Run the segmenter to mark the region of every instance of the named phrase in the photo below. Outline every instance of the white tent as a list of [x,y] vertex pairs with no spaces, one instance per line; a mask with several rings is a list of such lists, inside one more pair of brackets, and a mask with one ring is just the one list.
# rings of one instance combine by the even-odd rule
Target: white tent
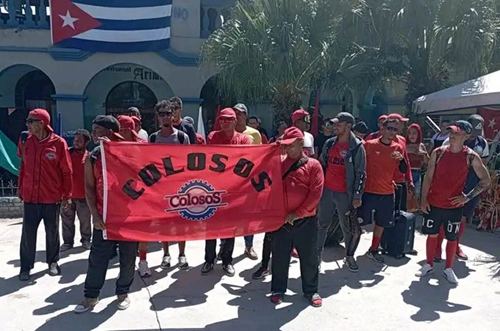
[[500,70],[486,75],[446,89],[444,90],[420,97],[413,102],[413,111],[417,114],[428,114],[446,111],[468,108],[474,108],[484,106],[500,105]]

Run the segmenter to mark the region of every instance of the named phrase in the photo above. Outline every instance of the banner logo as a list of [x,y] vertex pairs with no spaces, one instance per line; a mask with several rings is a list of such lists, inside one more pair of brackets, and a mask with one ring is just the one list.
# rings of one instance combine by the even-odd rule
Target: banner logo
[[177,194],[163,197],[169,202],[170,208],[165,210],[165,213],[176,212],[185,219],[193,221],[199,221],[208,219],[214,215],[218,208],[228,206],[228,203],[223,203],[222,195],[227,194],[227,191],[220,190],[216,190],[211,184],[206,181],[200,180],[194,180],[188,182],[180,188]]

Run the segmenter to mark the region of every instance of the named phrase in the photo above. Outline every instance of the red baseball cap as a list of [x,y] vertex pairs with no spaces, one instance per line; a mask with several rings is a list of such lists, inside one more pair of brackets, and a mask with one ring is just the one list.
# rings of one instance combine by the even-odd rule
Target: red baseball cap
[[378,118],[378,122],[382,122],[386,120],[387,120],[388,116],[386,115],[382,115]]
[[129,116],[121,115],[117,118],[120,125],[120,130],[125,129],[129,129],[135,137],[140,139],[140,138],[135,130],[135,124],[134,120]]
[[391,113],[393,114],[389,114],[387,118],[390,119],[396,119],[402,122],[408,122],[409,120],[409,118],[404,117],[400,114],[396,113]]
[[141,119],[139,117],[135,116],[130,116],[133,120],[135,124],[136,127],[139,127],[141,124]]
[[217,119],[218,120],[222,118],[235,119],[236,119],[236,115],[235,111],[231,108],[223,108],[225,109],[221,110]]
[[292,123],[294,123],[299,120],[303,120],[307,123],[310,123],[310,115],[306,110],[302,109],[299,109],[295,111],[294,112],[292,115]]
[[33,110],[29,112],[28,118],[30,118],[35,119],[40,121],[44,124],[48,131],[53,132],[55,131],[50,127],[50,122],[51,118],[50,115],[47,110],[38,108]]
[[297,139],[301,139],[305,138],[303,133],[299,128],[295,127],[289,127],[291,128],[287,128],[284,132],[283,138],[278,142],[282,145],[289,145],[296,141]]

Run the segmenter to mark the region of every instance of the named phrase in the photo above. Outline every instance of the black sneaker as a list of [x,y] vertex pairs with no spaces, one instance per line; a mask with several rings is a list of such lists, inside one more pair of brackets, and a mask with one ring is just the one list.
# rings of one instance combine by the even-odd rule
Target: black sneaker
[[214,266],[214,264],[213,263],[205,262],[202,267],[201,270],[201,274],[203,275],[207,275],[213,270]]
[[252,274],[252,279],[259,280],[257,279],[261,279],[270,274],[269,269],[261,266],[257,271]]
[[19,276],[18,276],[20,281],[29,281],[31,277],[29,271],[24,271],[26,272],[20,272]]
[[369,258],[379,263],[384,263],[384,258],[383,258],[378,250],[369,250],[366,255]]
[[351,272],[356,273],[359,271],[359,268],[354,257],[350,256],[344,258],[344,263]]
[[228,276],[232,276],[230,277],[234,276],[235,272],[235,271],[234,267],[230,264],[226,264],[228,265],[223,265],[223,269],[225,273]]

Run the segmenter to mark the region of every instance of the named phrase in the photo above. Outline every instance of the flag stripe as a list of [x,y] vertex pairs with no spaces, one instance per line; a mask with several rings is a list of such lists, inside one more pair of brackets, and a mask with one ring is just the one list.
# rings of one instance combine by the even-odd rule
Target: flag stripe
[[102,19],[98,20],[103,24],[94,30],[129,30],[127,31],[134,30],[140,31],[143,30],[149,30],[165,28],[170,26],[171,21],[170,17],[164,17],[160,18],[141,20],[133,20],[127,21],[109,20]]
[[169,47],[169,39],[155,41],[133,42],[111,43],[73,38],[63,40],[57,44],[57,46],[69,48],[73,48],[82,49],[91,52],[123,53],[146,52],[153,52],[166,49]]
[[171,5],[173,0],[124,0],[105,0],[107,1],[99,0],[73,0],[73,3],[78,4],[76,5],[83,4],[97,6],[103,6],[104,2],[106,7],[124,7],[128,8],[147,7],[167,5]]
[[76,36],[71,39],[98,41],[114,43],[123,43],[138,42],[151,41],[164,40],[170,38],[170,26],[165,28],[144,30],[114,31],[116,30],[99,30],[95,29],[87,31]]
[[172,5],[167,5],[151,7],[136,7],[132,8],[116,7],[109,7],[97,6],[75,3],[78,7],[96,19],[117,20],[137,20],[161,18],[171,16]]

